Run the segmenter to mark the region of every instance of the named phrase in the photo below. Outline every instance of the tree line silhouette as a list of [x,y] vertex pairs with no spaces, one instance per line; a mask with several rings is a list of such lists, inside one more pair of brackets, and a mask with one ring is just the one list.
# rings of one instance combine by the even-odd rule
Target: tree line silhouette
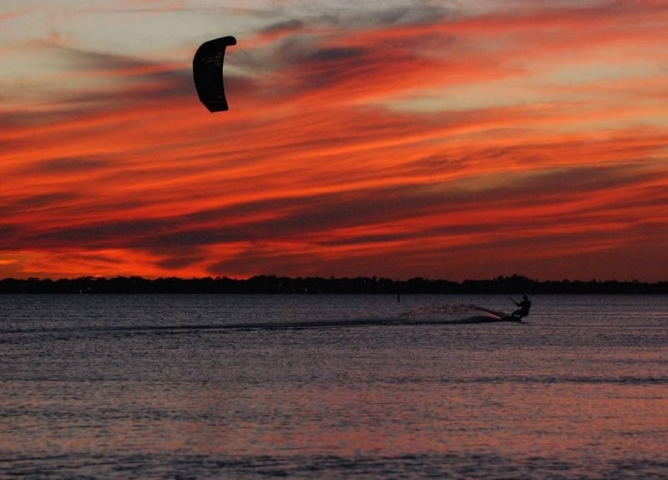
[[0,294],[52,294],[75,293],[98,294],[394,294],[615,294],[668,294],[668,281],[649,283],[634,281],[569,280],[553,281],[537,281],[521,275],[500,276],[490,280],[466,280],[459,282],[437,279],[414,278],[407,280],[397,280],[376,277],[330,278],[317,277],[295,278],[270,275],[262,275],[246,279],[234,279],[226,277],[210,277],[185,279],[176,277],[148,279],[139,276],[106,278],[102,277],[83,277],[57,280],[36,278],[20,279],[7,278],[0,281]]

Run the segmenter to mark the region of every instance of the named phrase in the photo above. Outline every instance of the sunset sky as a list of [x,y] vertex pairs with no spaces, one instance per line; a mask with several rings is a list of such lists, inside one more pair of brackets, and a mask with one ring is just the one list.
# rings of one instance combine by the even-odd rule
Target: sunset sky
[[[425,277],[458,280],[520,274],[537,279],[668,280],[668,0],[391,0],[367,1],[335,0],[2,0],[0,8],[0,278],[106,276],[248,277],[253,275]],[[225,78],[229,112],[210,114],[198,100],[192,80],[192,56],[202,41],[233,34],[239,43],[226,51]]]

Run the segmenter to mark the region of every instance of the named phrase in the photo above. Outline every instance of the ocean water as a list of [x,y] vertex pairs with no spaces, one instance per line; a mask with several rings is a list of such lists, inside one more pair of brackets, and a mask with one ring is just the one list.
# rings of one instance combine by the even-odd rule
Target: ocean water
[[532,314],[525,323],[465,321],[474,314],[470,304],[507,312],[513,305],[503,296],[402,296],[400,304],[393,296],[296,295],[272,296],[0,295],[0,478],[120,478],[125,479],[292,478],[668,478],[668,296],[535,296]]

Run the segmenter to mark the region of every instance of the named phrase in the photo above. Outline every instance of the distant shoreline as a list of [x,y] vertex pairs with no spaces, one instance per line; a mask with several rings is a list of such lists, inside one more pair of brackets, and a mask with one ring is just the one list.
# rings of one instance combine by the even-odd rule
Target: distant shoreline
[[504,294],[508,295],[529,294],[668,294],[668,281],[651,283],[634,281],[598,280],[583,281],[577,280],[539,281],[518,275],[499,277],[489,280],[465,280],[460,282],[438,279],[415,278],[407,280],[395,280],[380,277],[330,278],[317,277],[297,278],[263,275],[245,279],[234,279],[225,277],[184,279],[180,278],[167,278],[147,279],[139,276],[106,278],[102,277],[83,277],[71,279],[0,279],[0,294],[70,294],[74,293],[99,294],[389,294],[393,295],[412,294]]

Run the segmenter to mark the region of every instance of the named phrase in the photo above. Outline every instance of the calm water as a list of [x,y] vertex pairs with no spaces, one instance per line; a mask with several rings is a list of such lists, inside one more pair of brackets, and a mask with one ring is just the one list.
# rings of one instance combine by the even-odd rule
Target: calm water
[[[402,321],[408,312],[433,306],[472,304],[507,311],[511,303],[502,296],[403,296],[400,303],[388,296],[0,296],[0,478],[258,478],[284,476],[291,478],[425,478],[668,478],[668,296],[538,296],[527,324],[504,323],[412,325]],[[452,308],[452,320],[466,316],[466,308]]]

